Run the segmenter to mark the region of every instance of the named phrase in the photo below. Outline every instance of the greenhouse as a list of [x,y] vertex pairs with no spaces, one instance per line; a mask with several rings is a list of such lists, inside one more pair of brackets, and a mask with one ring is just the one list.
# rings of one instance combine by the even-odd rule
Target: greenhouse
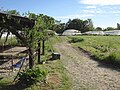
[[120,35],[120,30],[112,30],[110,31],[106,31],[104,32],[106,36],[107,35]]
[[102,31],[87,31],[89,32],[85,32],[84,34],[91,35],[104,35],[104,32]]
[[71,29],[67,30],[65,30],[62,35],[81,35],[81,32],[77,30]]

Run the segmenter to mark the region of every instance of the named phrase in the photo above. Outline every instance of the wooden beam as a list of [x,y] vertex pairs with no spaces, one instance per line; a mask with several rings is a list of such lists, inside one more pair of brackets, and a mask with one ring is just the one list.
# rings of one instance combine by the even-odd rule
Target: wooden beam
[[41,52],[40,54],[41,50],[41,44],[39,39],[38,42],[38,64],[40,64],[40,56]]
[[13,27],[17,30],[22,30],[22,28],[32,28],[35,24],[35,20],[34,19],[30,19],[25,17],[17,16],[9,14],[3,13],[0,12],[0,27],[6,28],[6,24],[8,27],[8,25]]

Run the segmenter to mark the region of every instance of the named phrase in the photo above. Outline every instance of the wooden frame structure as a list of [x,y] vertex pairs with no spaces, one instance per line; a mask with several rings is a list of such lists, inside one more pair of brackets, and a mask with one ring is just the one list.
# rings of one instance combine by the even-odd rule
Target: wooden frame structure
[[[13,15],[12,15],[5,13],[0,12],[0,36],[3,32],[3,30],[6,30],[10,32],[16,36],[18,38],[26,45],[26,41],[25,38],[20,35],[19,31],[21,31],[25,28],[32,29],[35,24],[35,20],[33,19],[31,19],[24,17]],[[33,61],[33,57],[31,55],[31,51],[32,53],[31,49],[28,49],[29,53],[29,67],[32,68],[34,63]]]

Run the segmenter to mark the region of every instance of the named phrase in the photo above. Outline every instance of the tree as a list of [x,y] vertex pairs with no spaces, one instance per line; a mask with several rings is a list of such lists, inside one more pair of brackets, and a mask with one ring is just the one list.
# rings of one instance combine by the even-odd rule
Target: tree
[[20,15],[20,13],[16,10],[9,10],[4,12],[6,12],[6,13],[14,15]]
[[76,19],[72,19],[74,20],[69,19],[69,20],[66,24],[66,29],[75,29],[80,31],[83,32],[89,31],[94,29],[93,24],[91,19],[86,20]]
[[60,22],[56,24],[55,23],[53,30],[57,33],[62,34],[64,32],[66,25],[65,23],[60,23]]
[[117,25],[117,29],[120,30],[120,24],[118,22]]
[[96,27],[96,29],[94,30],[98,31],[102,31],[102,28],[100,27]]
[[112,27],[108,27],[103,30],[105,31],[114,30],[116,29]]
[[68,21],[66,29],[74,29],[83,31],[83,20],[77,19],[73,19],[72,21]]
[[31,50],[30,51],[32,59],[34,57],[32,56],[34,51],[37,49],[38,49],[38,63],[40,63],[40,53],[41,49],[40,51],[41,42],[42,40],[42,52],[43,56],[45,52],[43,51],[45,51],[44,48],[45,44],[44,46],[45,41],[48,37],[47,32],[47,30],[53,27],[54,22],[54,18],[48,16],[43,14],[36,15],[33,13],[29,13],[27,14],[29,18],[33,18],[36,19],[36,23],[34,27],[30,30],[23,30],[26,32],[23,32],[27,34],[25,35],[27,39],[27,44],[28,42],[29,47]]
[[88,30],[90,31],[94,30],[92,19],[87,19],[88,23],[87,24]]

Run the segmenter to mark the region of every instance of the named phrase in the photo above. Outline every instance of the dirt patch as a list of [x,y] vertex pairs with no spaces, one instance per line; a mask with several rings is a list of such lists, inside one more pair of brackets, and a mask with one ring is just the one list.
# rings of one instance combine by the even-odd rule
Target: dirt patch
[[59,74],[51,73],[53,74],[49,74],[47,80],[48,83],[59,85],[61,82]]
[[74,49],[69,43],[65,42],[61,43],[57,43],[54,47],[56,51],[57,50],[60,54],[61,52],[61,58],[62,58],[61,60],[63,64],[68,71],[70,75],[72,78],[72,84],[73,82],[71,89],[74,90],[83,90],[81,89],[86,90],[120,90],[120,72],[119,72],[120,70],[116,70],[109,68],[105,67],[101,67],[99,63],[96,61],[90,58],[89,55],[88,55],[83,52],[79,50]]

